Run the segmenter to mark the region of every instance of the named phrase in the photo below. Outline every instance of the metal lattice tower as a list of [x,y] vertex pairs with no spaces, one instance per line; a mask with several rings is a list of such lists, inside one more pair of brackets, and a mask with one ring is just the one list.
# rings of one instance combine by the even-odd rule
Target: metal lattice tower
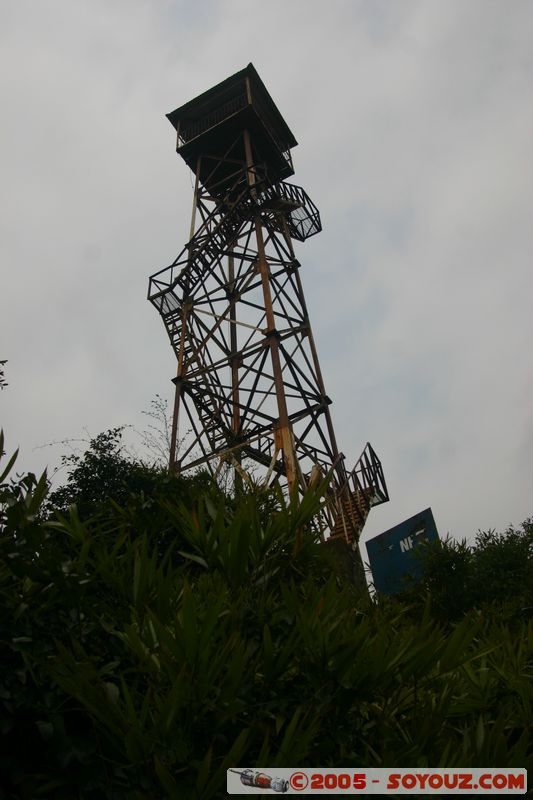
[[[178,473],[202,465],[215,474],[230,466],[238,479],[246,478],[251,466],[265,484],[277,481],[291,490],[305,491],[309,483],[330,472],[332,476],[326,508],[317,521],[323,538],[342,539],[355,546],[371,507],[389,500],[380,462],[369,443],[351,473],[346,470],[343,454],[338,451],[325,389],[300,278],[300,265],[293,248],[294,239],[301,242],[321,231],[320,213],[303,189],[286,181],[293,173],[290,149],[298,144],[251,63],[246,68],[167,115],[177,132],[177,151],[195,174],[190,240],[172,264],[151,276],[148,296],[161,315],[177,359],[177,370],[170,467]],[[183,416],[190,436],[178,449],[178,420],[181,428]]]

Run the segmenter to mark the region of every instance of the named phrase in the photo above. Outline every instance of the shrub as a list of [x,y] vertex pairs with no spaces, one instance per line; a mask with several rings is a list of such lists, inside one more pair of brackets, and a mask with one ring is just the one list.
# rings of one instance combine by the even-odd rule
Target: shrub
[[237,498],[224,496],[201,476],[194,492],[155,480],[155,491],[132,490],[119,502],[111,497],[84,519],[73,506],[65,513],[41,515],[47,479],[30,476],[7,483],[5,473],[0,479],[0,599],[4,613],[1,619],[0,735],[5,798],[213,798],[225,796],[225,775],[228,766],[473,766],[531,766],[533,623],[524,621],[513,631],[501,622],[488,627],[475,612],[447,626],[434,615],[434,607],[385,601],[375,604],[335,573],[330,554],[309,535],[295,535],[306,531],[320,501],[318,489],[299,503],[252,491]]

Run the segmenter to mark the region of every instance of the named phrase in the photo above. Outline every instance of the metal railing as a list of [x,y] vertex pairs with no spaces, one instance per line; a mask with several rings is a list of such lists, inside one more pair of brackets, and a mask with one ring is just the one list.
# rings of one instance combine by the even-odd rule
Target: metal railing
[[[184,145],[198,136],[249,105],[247,94],[243,93],[234,97],[213,111],[179,130],[178,141],[180,145]],[[291,155],[287,143],[282,141],[276,132],[276,128],[265,106],[254,98],[252,105],[256,110],[265,128],[292,171],[293,167]]]
[[202,133],[218,124],[228,117],[236,113],[248,105],[248,96],[244,93],[231,99],[209,114],[192,123],[179,132],[178,138],[181,144],[185,144],[195,138]]

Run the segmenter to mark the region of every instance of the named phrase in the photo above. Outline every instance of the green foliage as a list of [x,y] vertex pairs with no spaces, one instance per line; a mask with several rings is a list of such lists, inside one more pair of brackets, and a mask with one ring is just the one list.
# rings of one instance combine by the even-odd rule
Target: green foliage
[[134,488],[142,473],[142,467],[132,464],[131,460],[124,455],[121,443],[123,426],[102,433],[90,440],[89,445],[83,456],[74,453],[62,458],[62,466],[67,468],[68,476],[65,484],[50,495],[47,505],[50,509],[67,510],[70,505],[76,504],[79,512],[83,517],[92,513],[111,497],[118,501],[124,500],[130,488]]
[[533,622],[521,618],[512,630],[503,617],[488,623],[475,611],[454,622],[440,620],[433,602],[384,600],[376,604],[337,574],[329,550],[314,542],[308,526],[320,502],[320,488],[299,503],[253,490],[228,498],[202,474],[188,483],[155,472],[144,477],[102,472],[106,485],[100,496],[83,485],[81,472],[72,477],[70,487],[84,491],[85,514],[64,500],[60,512],[42,512],[47,480],[30,475],[9,483],[6,468],[0,480],[0,644],[3,669],[0,678],[0,761],[6,797],[21,800],[28,798],[200,798],[223,798],[228,766],[470,766],[533,767],[530,723],[533,706]]
[[519,528],[509,527],[502,535],[492,530],[478,533],[473,545],[455,541],[449,538],[443,541],[424,545],[419,552],[422,564],[422,577],[416,586],[402,596],[419,607],[430,596],[434,615],[444,621],[459,619],[473,609],[479,609],[486,618],[504,619],[510,623],[533,614],[533,519],[528,519]]

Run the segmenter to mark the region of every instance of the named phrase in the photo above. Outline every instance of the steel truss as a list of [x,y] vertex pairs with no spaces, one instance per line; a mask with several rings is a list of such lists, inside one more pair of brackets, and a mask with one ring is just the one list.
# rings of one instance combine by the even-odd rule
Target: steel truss
[[[190,240],[173,263],[150,277],[149,298],[162,317],[178,362],[177,369],[171,461],[171,468],[180,472],[202,466],[217,476],[224,465],[232,467],[239,479],[247,479],[252,465],[255,477],[267,484],[278,482],[302,492],[314,481],[332,472],[328,501],[317,523],[323,537],[356,542],[371,507],[389,499],[380,461],[369,444],[353,470],[348,473],[336,443],[329,406],[306,305],[292,240],[304,241],[321,230],[319,211],[302,188],[283,181],[272,181],[254,150],[252,136],[244,129],[221,154],[202,154],[197,161]],[[184,413],[192,435],[176,454],[179,418]]]

